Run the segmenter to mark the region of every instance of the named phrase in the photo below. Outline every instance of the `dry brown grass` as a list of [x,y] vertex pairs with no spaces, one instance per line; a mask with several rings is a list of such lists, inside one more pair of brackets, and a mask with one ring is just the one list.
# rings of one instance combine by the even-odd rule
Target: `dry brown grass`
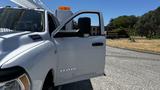
[[144,39],[145,38],[141,39],[136,39],[135,38],[136,42],[130,42],[130,40],[126,39],[119,39],[111,40],[107,40],[107,45],[115,47],[123,48],[135,50],[140,51],[145,51],[149,52],[160,53],[160,39],[156,39],[152,40]]

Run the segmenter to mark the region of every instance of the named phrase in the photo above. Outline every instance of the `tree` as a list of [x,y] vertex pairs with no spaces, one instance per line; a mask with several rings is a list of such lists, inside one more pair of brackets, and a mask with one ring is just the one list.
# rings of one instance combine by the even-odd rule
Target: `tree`
[[150,11],[142,16],[140,18],[135,25],[135,28],[140,36],[145,36],[149,38],[158,37],[160,36],[160,7],[155,10],[151,11]]
[[118,29],[126,30],[130,36],[138,35],[141,36],[146,36],[148,38],[160,38],[160,7],[157,8],[157,9],[150,11],[141,16],[137,17],[133,15],[129,16],[120,16],[116,18],[110,20],[110,23],[106,26],[106,30],[110,31],[115,30],[120,30]]
[[134,31],[134,26],[138,20],[138,17],[137,17],[133,15],[130,16],[120,16],[114,19],[111,19],[109,24],[106,26],[106,30],[109,31],[117,30],[121,29],[126,31],[131,33],[128,34],[133,35],[132,31]]

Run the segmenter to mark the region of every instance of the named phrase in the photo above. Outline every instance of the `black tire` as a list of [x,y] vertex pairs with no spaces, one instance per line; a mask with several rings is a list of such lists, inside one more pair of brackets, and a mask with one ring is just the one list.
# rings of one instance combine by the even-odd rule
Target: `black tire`
[[53,80],[52,72],[49,72],[45,80],[42,90],[56,90],[54,85]]

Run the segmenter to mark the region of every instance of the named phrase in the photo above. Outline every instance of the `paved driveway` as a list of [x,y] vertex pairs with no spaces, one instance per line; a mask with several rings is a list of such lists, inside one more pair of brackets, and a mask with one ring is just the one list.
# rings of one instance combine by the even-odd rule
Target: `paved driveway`
[[114,48],[108,47],[106,49],[106,66],[105,71],[107,76],[104,76],[96,78],[89,80],[79,82],[66,85],[62,86],[61,90],[160,90],[160,55],[156,55],[144,53],[142,53],[131,51]]

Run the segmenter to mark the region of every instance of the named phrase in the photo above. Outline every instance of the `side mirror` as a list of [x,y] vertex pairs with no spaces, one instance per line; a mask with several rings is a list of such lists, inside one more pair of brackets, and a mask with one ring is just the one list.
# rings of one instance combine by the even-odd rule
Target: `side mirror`
[[91,29],[91,19],[88,17],[82,17],[78,19],[78,23],[79,31],[80,36],[84,36],[86,34],[90,35]]

